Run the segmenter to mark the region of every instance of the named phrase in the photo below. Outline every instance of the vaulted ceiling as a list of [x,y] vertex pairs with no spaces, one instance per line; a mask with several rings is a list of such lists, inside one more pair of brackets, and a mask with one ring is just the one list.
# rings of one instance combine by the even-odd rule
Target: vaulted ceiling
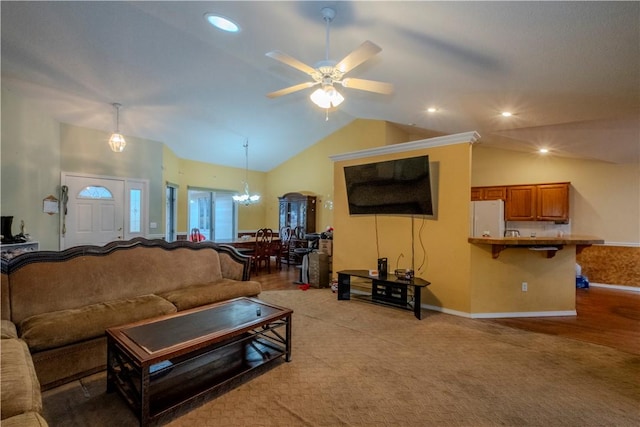
[[[349,2],[267,2],[228,1],[220,2],[1,2],[2,87],[32,100],[38,107],[60,122],[113,132],[116,118],[111,103],[121,103],[120,128],[123,134],[166,143],[179,157],[244,168],[244,140],[249,139],[251,169],[268,171],[356,118],[384,120],[446,134],[477,130],[485,145],[527,151],[547,146],[551,154],[621,163],[639,160],[640,146],[640,2]],[[310,80],[308,75],[264,55],[276,49],[312,66],[325,57],[325,25],[320,10],[330,5],[337,13],[330,27],[330,58],[339,61],[367,39],[383,48],[379,54],[349,72],[349,77],[393,83],[394,94],[386,95],[339,87],[346,101],[328,114],[310,102],[311,88],[270,100],[265,94]],[[236,21],[242,30],[234,35],[212,27],[203,16],[212,11]],[[505,109],[514,113],[510,118],[499,115]]]

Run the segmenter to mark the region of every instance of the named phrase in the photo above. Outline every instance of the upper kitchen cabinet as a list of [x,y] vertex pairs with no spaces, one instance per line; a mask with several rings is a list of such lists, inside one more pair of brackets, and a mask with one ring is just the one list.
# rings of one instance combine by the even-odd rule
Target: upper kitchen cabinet
[[537,186],[537,220],[561,222],[566,223],[569,219],[569,183],[560,183],[556,184],[546,184]]
[[521,186],[510,186],[506,187],[505,219],[508,221],[532,221],[536,220],[536,185],[523,185]]
[[506,200],[506,186],[492,186],[490,187],[471,187],[471,201],[492,200]]
[[505,219],[508,221],[553,221],[557,223],[567,223],[569,220],[569,189],[570,183],[555,183],[551,184],[545,184],[514,186],[506,186],[507,196],[505,206]]

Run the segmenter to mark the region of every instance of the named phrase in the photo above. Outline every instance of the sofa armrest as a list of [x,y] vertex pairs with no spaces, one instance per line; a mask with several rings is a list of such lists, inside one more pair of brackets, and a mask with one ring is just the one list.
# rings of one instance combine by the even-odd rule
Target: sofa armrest
[[[9,280],[8,276],[4,270],[0,275],[0,315],[1,319],[11,319],[11,310],[9,290]],[[3,271],[6,267],[6,261],[2,260],[2,265]]]
[[0,322],[1,329],[0,338],[3,339],[7,339],[18,338],[18,336],[16,326],[14,323],[8,320],[4,319],[3,318]]
[[233,246],[221,244],[222,245],[216,245],[220,260],[221,270],[223,278],[240,281],[245,281],[250,280],[251,264],[251,257],[240,253]]

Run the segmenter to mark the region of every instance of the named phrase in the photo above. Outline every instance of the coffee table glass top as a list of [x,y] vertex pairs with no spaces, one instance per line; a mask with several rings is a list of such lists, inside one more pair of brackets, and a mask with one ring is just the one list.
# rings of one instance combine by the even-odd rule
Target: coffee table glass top
[[263,304],[256,300],[242,298],[205,309],[185,314],[125,329],[121,331],[146,351],[152,353],[195,339],[214,333],[227,333],[235,329],[239,329],[263,322],[265,318],[282,312],[283,310],[272,306]]

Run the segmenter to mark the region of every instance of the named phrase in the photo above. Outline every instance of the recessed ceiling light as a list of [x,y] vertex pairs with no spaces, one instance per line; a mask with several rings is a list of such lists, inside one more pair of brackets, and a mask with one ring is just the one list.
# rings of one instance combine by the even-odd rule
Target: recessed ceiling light
[[545,154],[549,152],[549,149],[545,148],[540,148],[539,151],[539,153]]
[[210,24],[219,29],[224,31],[229,32],[235,33],[240,31],[240,27],[236,23],[225,17],[212,13],[206,13],[204,16]]
[[504,117],[511,117],[512,115],[512,113],[507,111],[504,111],[500,114]]
[[437,112],[438,110],[437,108],[433,107],[429,107],[427,110],[427,112],[432,113]]

